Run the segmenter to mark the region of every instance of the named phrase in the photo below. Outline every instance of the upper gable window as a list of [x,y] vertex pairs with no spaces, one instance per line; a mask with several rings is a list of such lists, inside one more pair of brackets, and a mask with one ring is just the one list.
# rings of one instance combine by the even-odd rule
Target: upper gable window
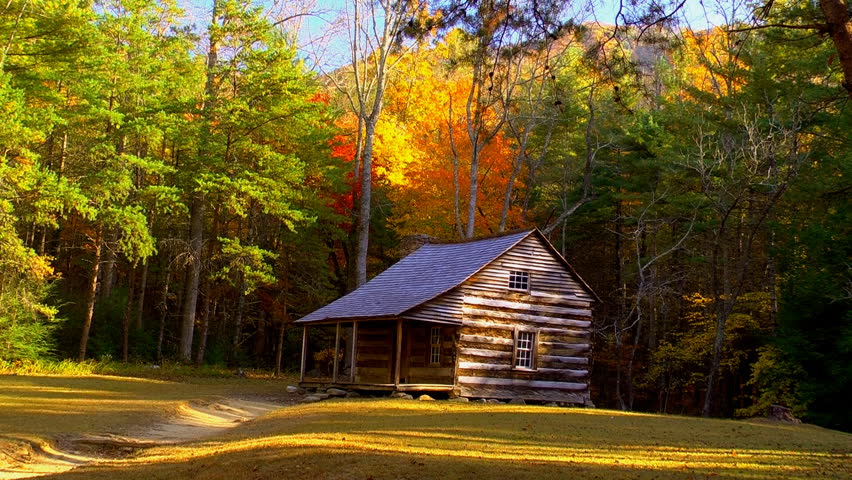
[[508,289],[516,290],[529,291],[529,272],[521,271],[509,271],[509,280]]

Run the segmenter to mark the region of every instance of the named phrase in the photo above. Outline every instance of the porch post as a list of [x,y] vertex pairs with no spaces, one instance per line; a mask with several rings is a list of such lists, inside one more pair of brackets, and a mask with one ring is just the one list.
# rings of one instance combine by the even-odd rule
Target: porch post
[[336,325],[335,345],[334,349],[333,372],[333,383],[337,383],[338,379],[339,363],[339,346],[341,325],[339,320]]
[[394,383],[395,387],[398,387],[400,383],[401,352],[402,350],[402,319],[398,319],[397,322],[396,348],[396,352],[394,374]]
[[358,323],[356,319],[353,323],[352,341],[351,360],[350,374],[351,378],[350,381],[355,384],[355,374],[357,354],[357,349]]
[[303,329],[302,350],[300,372],[300,382],[304,381],[306,369],[307,341],[307,325],[303,325]]

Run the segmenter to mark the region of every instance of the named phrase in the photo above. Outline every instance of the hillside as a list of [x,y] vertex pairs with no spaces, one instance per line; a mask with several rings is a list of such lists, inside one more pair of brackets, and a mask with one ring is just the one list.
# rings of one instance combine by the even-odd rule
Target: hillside
[[[381,398],[360,398],[285,406],[212,437],[175,446],[139,449],[86,466],[48,478],[122,479],[343,478],[577,478],[852,478],[852,435],[808,425],[790,425],[764,421],[709,420],[691,417],[627,413],[604,410],[439,401],[427,402]],[[6,436],[48,439],[50,427],[44,425],[45,412],[62,410],[62,405],[73,405],[81,415],[69,415],[55,426],[83,433],[124,433],[131,429],[129,415],[111,415],[126,408],[141,421],[151,422],[154,410],[169,411],[174,402],[185,401],[204,395],[236,395],[241,391],[269,396],[283,389],[281,381],[220,381],[198,385],[113,378],[4,377],[0,379],[0,427]],[[0,478],[14,478],[9,470],[0,470]]]

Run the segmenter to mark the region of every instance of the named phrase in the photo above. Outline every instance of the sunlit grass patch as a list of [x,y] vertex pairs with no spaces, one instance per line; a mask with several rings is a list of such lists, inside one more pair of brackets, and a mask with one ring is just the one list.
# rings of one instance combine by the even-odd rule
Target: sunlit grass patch
[[[227,379],[235,377],[235,371],[222,365],[207,365],[199,367],[168,361],[157,364],[138,362],[123,363],[107,359],[101,360],[88,360],[81,362],[66,360],[24,360],[10,361],[0,360],[0,375],[52,375],[75,376],[107,375],[114,376],[149,378],[179,381],[188,379],[194,381],[201,379]],[[272,378],[271,372],[265,371],[244,370],[240,372],[242,378]]]
[[274,396],[283,393],[288,379],[249,379],[237,378],[221,379],[205,378],[179,382],[153,379],[110,376],[17,376],[0,376],[0,441],[3,436],[23,438],[50,438],[60,435],[107,432],[118,433],[178,410],[179,406],[191,400],[200,400],[217,396],[244,396],[263,395]]
[[[252,478],[524,478],[535,479],[560,478],[852,478],[852,435],[808,426],[619,412],[604,410],[380,399],[353,399],[287,406],[220,436],[188,444],[145,450],[128,459],[88,466],[58,477],[109,479],[188,478],[217,479]],[[276,395],[289,383],[284,380],[202,378],[179,382],[152,379],[98,376],[0,376],[0,434],[20,438],[50,438],[64,434],[98,432],[121,432],[159,417],[190,400],[226,396]]]
[[69,476],[79,478],[191,478],[214,479],[247,478],[530,478],[808,478],[813,477],[852,478],[852,436],[811,426],[794,426],[592,410],[523,406],[374,399],[328,401],[283,408],[218,438],[177,447],[152,449],[134,458],[106,466],[88,467]]

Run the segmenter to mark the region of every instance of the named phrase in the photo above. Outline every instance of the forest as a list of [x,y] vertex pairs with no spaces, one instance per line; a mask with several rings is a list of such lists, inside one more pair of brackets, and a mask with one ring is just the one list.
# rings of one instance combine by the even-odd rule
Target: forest
[[7,367],[68,359],[81,362],[178,363],[283,371],[298,369],[301,332],[292,322],[362,284],[401,258],[412,238],[460,240],[538,227],[603,300],[595,309],[592,387],[596,405],[627,410],[728,417],[762,415],[771,404],[783,404],[807,422],[852,432],[847,402],[852,392],[852,22],[845,0],[695,3],[647,0],[611,6],[549,0],[341,0],[325,33],[344,47],[322,46],[322,36],[305,35],[309,19],[322,15],[315,3],[210,0],[200,15],[176,0],[6,0],[0,9],[0,362]]

